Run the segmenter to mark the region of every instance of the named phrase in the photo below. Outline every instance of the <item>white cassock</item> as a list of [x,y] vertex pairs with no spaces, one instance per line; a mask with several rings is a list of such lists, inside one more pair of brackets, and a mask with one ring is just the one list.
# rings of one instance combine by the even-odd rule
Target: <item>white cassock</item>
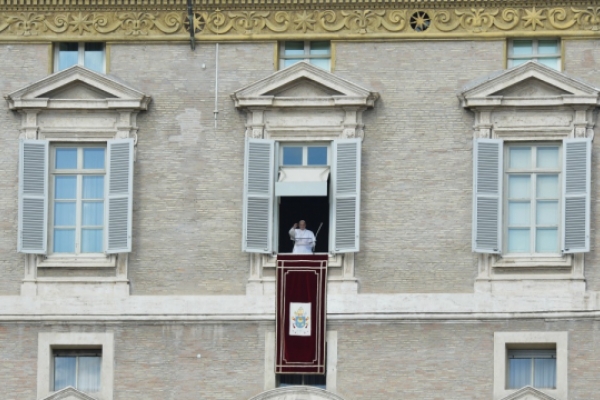
[[313,253],[312,249],[316,241],[313,232],[307,229],[302,230],[292,228],[289,232],[290,238],[295,241],[295,245],[293,249],[293,253],[298,254],[311,254]]

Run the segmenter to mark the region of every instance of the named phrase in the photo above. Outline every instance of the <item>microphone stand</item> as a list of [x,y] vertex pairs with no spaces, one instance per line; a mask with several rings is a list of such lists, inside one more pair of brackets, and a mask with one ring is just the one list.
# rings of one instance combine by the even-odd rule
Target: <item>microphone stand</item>
[[321,222],[317,231],[315,235],[315,244],[314,242],[315,247],[313,247],[313,256],[315,253],[316,243],[316,239],[323,225],[323,222]]

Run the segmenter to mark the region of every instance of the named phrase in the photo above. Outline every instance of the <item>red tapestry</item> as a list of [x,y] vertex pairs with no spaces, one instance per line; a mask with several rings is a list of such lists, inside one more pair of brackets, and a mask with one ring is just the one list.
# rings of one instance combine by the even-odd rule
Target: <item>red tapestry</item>
[[278,255],[277,260],[276,346],[276,361],[275,372],[289,374],[325,374],[325,342],[327,263],[328,255],[295,254],[293,255]]

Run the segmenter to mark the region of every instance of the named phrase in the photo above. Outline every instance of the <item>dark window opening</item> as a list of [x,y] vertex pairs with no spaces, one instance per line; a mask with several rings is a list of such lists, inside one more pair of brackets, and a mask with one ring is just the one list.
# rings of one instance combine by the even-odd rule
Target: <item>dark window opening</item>
[[292,374],[278,374],[278,387],[295,386],[312,386],[317,387],[322,389],[326,389],[326,375],[314,375]]
[[316,234],[321,222],[324,224],[318,234],[315,249],[315,253],[327,253],[329,250],[329,196],[323,197],[280,197],[279,200],[278,253],[290,253],[293,251],[294,243],[289,236],[289,231],[293,225],[301,220],[305,220],[309,230]]

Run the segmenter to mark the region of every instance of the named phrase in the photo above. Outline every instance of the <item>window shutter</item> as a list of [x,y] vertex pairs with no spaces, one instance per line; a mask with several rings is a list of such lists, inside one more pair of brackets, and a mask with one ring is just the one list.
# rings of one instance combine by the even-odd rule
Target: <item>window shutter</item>
[[571,253],[589,252],[590,247],[590,186],[591,164],[591,139],[564,139],[563,144],[563,241],[563,253]]
[[332,206],[333,214],[332,218],[333,224],[333,249],[335,253],[359,252],[360,222],[360,187],[361,165],[361,139],[340,139],[333,141],[333,149],[332,177],[333,187]]
[[107,254],[131,252],[132,234],[132,204],[133,182],[134,139],[116,139],[107,141],[107,192],[105,210],[105,242]]
[[243,233],[242,251],[257,253],[270,253],[272,249],[273,228],[274,180],[275,172],[274,168],[275,162],[275,156],[274,152],[275,142],[272,140],[247,138],[246,142],[245,157],[244,184]]
[[472,248],[474,252],[483,253],[500,254],[502,247],[502,201],[503,141],[499,139],[474,139],[474,171],[473,238]]
[[48,202],[48,156],[49,152],[48,142],[44,140],[32,140],[20,139],[19,188],[18,240],[18,251],[22,253],[39,254],[46,254],[47,248]]

